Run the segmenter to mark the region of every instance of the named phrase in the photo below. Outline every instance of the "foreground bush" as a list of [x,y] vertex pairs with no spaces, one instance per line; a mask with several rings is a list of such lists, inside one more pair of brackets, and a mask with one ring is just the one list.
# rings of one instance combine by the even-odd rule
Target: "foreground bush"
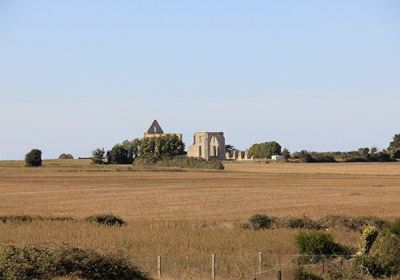
[[86,220],[89,222],[97,223],[102,225],[113,226],[121,226],[126,224],[126,222],[121,218],[117,216],[110,214],[102,214],[98,215],[95,215],[87,217]]
[[42,154],[41,150],[37,149],[33,149],[28,153],[26,154],[25,159],[25,165],[28,167],[38,167],[42,165]]
[[69,277],[82,279],[99,280],[105,279],[112,280],[133,280],[150,279],[135,266],[122,257],[105,256],[92,251],[87,251],[77,248],[65,247],[67,246],[57,248],[38,246],[33,246],[17,247],[9,245],[0,245],[0,279],[9,280],[28,280],[35,279],[42,280],[53,279],[57,277]]
[[351,257],[351,250],[335,242],[330,234],[318,231],[302,231],[297,234],[295,238],[295,244],[298,249],[300,254],[303,254],[298,259],[298,263],[300,264],[315,263],[327,258],[342,257],[347,258]]
[[323,280],[325,279],[321,277],[310,272],[305,271],[301,268],[300,268],[295,271],[294,279],[297,280]]
[[221,161],[207,161],[201,158],[193,158],[185,156],[164,157],[162,158],[156,157],[150,156],[152,157],[140,157],[136,159],[132,164],[136,166],[149,167],[173,167],[177,168],[200,169],[208,169],[223,170],[224,167]]
[[355,258],[355,265],[361,267],[365,268],[372,276],[377,278],[390,277],[396,275],[400,272],[400,237],[397,232],[399,224],[399,220],[397,220],[389,226],[387,230],[382,233],[380,237],[375,243],[372,248],[370,252],[360,255]]

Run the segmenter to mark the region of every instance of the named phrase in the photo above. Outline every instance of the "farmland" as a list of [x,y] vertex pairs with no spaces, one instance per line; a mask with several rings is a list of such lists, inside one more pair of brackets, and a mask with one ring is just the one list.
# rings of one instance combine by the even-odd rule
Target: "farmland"
[[[400,163],[287,164],[256,162],[244,163],[226,162],[225,171],[149,170],[136,169],[131,166],[94,166],[85,160],[44,161],[43,168],[25,168],[22,161],[0,161],[0,215],[70,216],[80,218],[99,213],[112,213],[121,217],[128,222],[127,226],[119,228],[95,226],[79,220],[66,222],[35,221],[31,223],[0,223],[0,243],[23,245],[33,243],[66,243],[107,253],[124,254],[140,267],[154,275],[157,255],[166,256],[166,274],[174,276],[187,274],[188,279],[209,275],[209,255],[215,253],[219,259],[219,272],[222,278],[228,278],[233,275],[246,277],[254,271],[257,251],[278,256],[281,262],[289,262],[290,256],[297,253],[292,239],[298,230],[291,229],[274,229],[262,231],[252,231],[235,226],[238,222],[247,220],[252,214],[261,213],[276,217],[297,217],[305,215],[315,219],[328,215],[359,216],[376,216],[390,220],[400,216]],[[360,233],[341,229],[332,229],[332,233],[336,240],[351,246],[357,246]],[[273,266],[277,259],[271,257],[265,266]]]

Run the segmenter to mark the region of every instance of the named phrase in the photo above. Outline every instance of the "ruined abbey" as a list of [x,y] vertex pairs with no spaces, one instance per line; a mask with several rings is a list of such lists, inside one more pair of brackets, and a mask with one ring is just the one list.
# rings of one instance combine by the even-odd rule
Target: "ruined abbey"
[[[193,138],[193,143],[188,149],[188,157],[198,157],[203,158],[207,160],[211,160],[215,159],[222,160],[228,159],[229,160],[248,160],[253,159],[248,156],[248,151],[243,152],[239,151],[235,151],[233,155],[229,155],[226,151],[225,144],[225,138],[223,132],[195,132]],[[144,134],[144,138],[154,137],[158,137],[162,135],[177,135],[181,141],[182,139],[182,133],[164,133],[164,132],[158,122],[154,120],[148,130]]]

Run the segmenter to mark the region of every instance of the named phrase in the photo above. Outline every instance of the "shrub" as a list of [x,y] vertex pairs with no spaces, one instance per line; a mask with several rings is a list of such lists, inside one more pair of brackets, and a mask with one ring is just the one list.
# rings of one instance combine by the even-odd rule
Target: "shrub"
[[19,215],[2,215],[4,216],[0,216],[0,222],[7,223],[30,223],[33,221],[71,221],[76,220],[72,217],[68,216],[53,216],[45,217],[39,216]]
[[331,216],[326,216],[320,219],[320,224],[328,228],[341,227],[361,232],[366,226],[374,226],[379,229],[386,227],[389,223],[385,220],[375,217],[351,217],[341,216],[329,215]]
[[145,157],[141,156],[135,160],[133,164],[136,166],[153,167],[174,167],[178,168],[199,169],[208,169],[223,170],[224,167],[221,161],[216,160],[208,161],[204,159],[200,158],[193,158],[185,156],[163,157],[162,158],[153,156],[149,156]]
[[387,229],[388,229],[389,233],[394,234],[400,236],[400,218],[396,219],[393,223],[389,225]]
[[25,159],[25,163],[27,167],[38,167],[42,165],[42,154],[41,150],[37,149],[33,149],[28,153],[26,154]]
[[359,252],[360,255],[369,254],[370,251],[378,235],[378,230],[373,226],[369,226],[364,229],[364,230],[361,237],[360,251]]
[[335,242],[330,234],[325,233],[318,231],[310,231],[308,232],[300,232],[296,235],[295,240],[296,246],[300,252],[303,256],[299,257],[298,262],[299,264],[310,263],[315,263],[325,258],[331,258],[336,256],[351,257],[351,251],[347,248]]
[[295,271],[294,279],[297,280],[324,280],[323,278],[310,272],[305,271],[301,268],[300,268]]
[[17,247],[9,245],[0,245],[0,279],[16,279],[20,280],[41,279],[52,279],[63,276],[76,278],[96,280],[104,279],[117,280],[133,280],[150,279],[135,266],[122,257],[107,256],[91,251],[87,251],[77,248],[73,248],[65,246],[61,247],[52,247],[34,246],[30,245],[23,247]]
[[358,256],[354,259],[354,263],[356,267],[361,267],[367,270],[370,275],[375,278],[379,278],[388,277],[396,273],[397,271],[395,267],[395,264],[386,260],[381,259],[380,255],[378,254],[374,254],[370,256],[368,255],[362,255]]
[[322,227],[320,224],[305,216],[301,217],[303,218],[288,218],[287,221],[287,226],[290,228],[310,229],[321,229]]
[[117,216],[110,214],[102,214],[98,215],[93,215],[86,218],[87,221],[90,222],[97,223],[102,225],[113,226],[121,226],[126,224],[126,222],[121,218]]
[[262,229],[266,229],[271,227],[272,223],[272,219],[269,217],[265,215],[261,214],[256,214],[252,216],[251,216],[249,220],[250,227],[256,230]]
[[60,159],[74,159],[73,155],[72,154],[68,154],[64,153],[62,154],[57,158]]

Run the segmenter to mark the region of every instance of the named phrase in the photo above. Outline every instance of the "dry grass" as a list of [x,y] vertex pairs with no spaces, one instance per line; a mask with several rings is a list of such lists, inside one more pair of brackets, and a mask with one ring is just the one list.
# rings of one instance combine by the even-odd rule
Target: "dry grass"
[[[220,278],[231,279],[248,279],[257,269],[257,252],[263,252],[265,260],[263,267],[267,269],[281,265],[288,266],[296,253],[293,240],[296,231],[284,229],[276,230],[253,231],[221,225],[208,225],[182,221],[176,221],[165,223],[133,223],[123,227],[112,227],[98,226],[81,222],[34,222],[30,224],[6,224],[0,225],[0,243],[21,245],[35,243],[66,243],[86,249],[95,249],[103,253],[124,254],[144,270],[155,276],[156,272],[157,255],[162,255],[164,273],[174,279],[207,279],[211,272],[211,254],[215,252],[217,261],[217,273]],[[358,241],[358,233],[336,230],[332,233],[339,241],[349,245],[355,245]]]
[[[277,217],[306,215],[316,218],[330,214],[351,216],[370,215],[391,219],[400,215],[400,163],[301,164],[225,163],[226,171],[171,172],[167,171],[147,172],[128,166],[93,166],[86,160],[44,161],[44,168],[23,168],[23,162],[0,162],[0,214],[23,214],[49,216],[70,216],[83,217],[99,213],[112,213],[120,216],[130,223],[124,227],[102,227],[78,221],[56,222],[43,221],[26,224],[0,224],[0,243],[24,244],[29,243],[69,243],[74,246],[114,253],[118,252],[126,255],[145,270],[155,274],[157,255],[164,256],[165,272],[175,279],[199,279],[208,277],[210,272],[210,255],[214,252],[217,256],[217,272],[224,279],[245,279],[256,270],[257,252],[262,251],[266,254],[265,267],[275,266],[280,261],[282,265],[289,264],[295,252],[293,237],[297,230],[280,229],[255,232],[234,227],[232,223],[237,220],[243,220],[255,213],[263,213]],[[358,244],[358,234],[337,229],[332,233],[339,242],[354,246]]]

